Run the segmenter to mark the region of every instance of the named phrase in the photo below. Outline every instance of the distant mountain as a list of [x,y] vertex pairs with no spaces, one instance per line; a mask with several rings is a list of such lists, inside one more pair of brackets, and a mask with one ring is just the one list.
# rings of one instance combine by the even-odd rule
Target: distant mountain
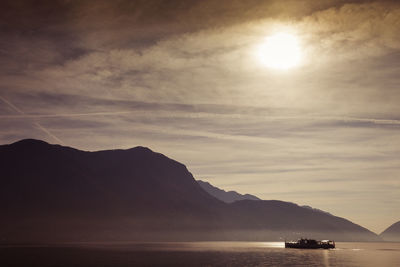
[[286,202],[281,201],[247,200],[238,201],[228,204],[215,198],[202,189],[184,165],[142,146],[130,149],[87,152],[58,145],[51,145],[42,141],[27,139],[12,144],[0,146],[0,212],[2,216],[0,222],[0,242],[59,242],[64,241],[153,240],[275,240],[305,236],[343,240],[378,240],[377,236],[366,229],[344,219]]
[[226,191],[214,186],[209,183],[205,181],[199,180],[197,180],[198,184],[208,193],[218,199],[226,203],[230,203],[241,200],[262,200],[257,197],[253,195],[249,194],[243,194],[245,195],[240,194],[235,191]]
[[395,241],[399,242],[400,240],[400,221],[397,221],[399,222],[394,223],[380,234],[380,237],[386,241]]

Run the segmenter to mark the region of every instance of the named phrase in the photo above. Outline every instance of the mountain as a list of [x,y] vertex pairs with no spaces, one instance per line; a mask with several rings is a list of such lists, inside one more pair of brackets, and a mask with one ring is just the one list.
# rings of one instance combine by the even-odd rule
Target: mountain
[[397,221],[399,222],[394,223],[380,234],[380,237],[386,241],[395,241],[399,242],[400,240],[400,221]]
[[249,200],[236,201],[230,204],[220,201],[203,190],[184,165],[165,156],[143,147],[136,147],[131,149],[88,152],[58,145],[53,145],[37,140],[27,139],[12,144],[0,146],[0,211],[2,215],[0,222],[0,242],[6,243],[19,242],[109,241],[114,240],[160,241],[203,240],[278,240],[285,237],[289,238],[303,236],[341,240],[378,240],[377,236],[366,229],[347,220],[283,201]]
[[0,224],[0,238],[3,230],[8,235],[18,238],[37,239],[63,239],[67,236],[89,238],[96,236],[107,239],[108,237],[117,239],[124,235],[130,238],[146,239],[146,233],[164,232],[188,228],[197,230],[208,224],[213,226],[214,220],[220,221],[219,214],[223,204],[202,190],[184,165],[143,147],[138,147],[126,150],[116,150],[93,152],[86,152],[34,140],[23,140],[10,145],[0,146],[0,168],[1,172],[0,189],[0,208],[3,215]]
[[207,182],[201,180],[197,180],[198,183],[201,187],[203,189],[208,193],[218,199],[226,203],[230,203],[241,200],[262,200],[257,197],[250,194],[243,194],[245,195],[240,194],[235,191],[226,191],[214,186]]

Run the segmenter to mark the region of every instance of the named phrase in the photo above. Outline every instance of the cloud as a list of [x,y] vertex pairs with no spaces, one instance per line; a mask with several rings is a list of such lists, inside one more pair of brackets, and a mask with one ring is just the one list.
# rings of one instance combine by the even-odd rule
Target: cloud
[[302,25],[307,31],[312,33],[319,41],[316,47],[322,55],[325,53],[335,53],[336,57],[329,57],[334,60],[343,58],[348,59],[359,59],[368,56],[381,56],[391,52],[400,48],[400,17],[400,6],[398,2],[378,1],[373,2],[361,3],[351,3],[345,4],[339,7],[334,7],[316,12],[302,19]]

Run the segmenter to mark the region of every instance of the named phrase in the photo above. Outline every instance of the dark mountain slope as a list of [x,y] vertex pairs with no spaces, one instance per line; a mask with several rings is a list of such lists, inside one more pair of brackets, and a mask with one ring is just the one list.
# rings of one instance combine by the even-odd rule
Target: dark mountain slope
[[260,200],[259,198],[253,195],[248,194],[244,194],[244,195],[240,194],[235,191],[226,191],[214,186],[207,182],[199,180],[197,180],[197,181],[202,188],[208,193],[218,199],[226,203],[231,203],[240,200]]
[[159,231],[163,230],[208,228],[220,221],[220,210],[223,203],[204,192],[183,165],[162,155],[142,147],[125,150],[117,150],[94,152],[86,152],[34,140],[24,140],[10,145],[0,146],[1,177],[0,198],[0,209],[4,216],[1,222],[0,234],[11,227],[13,234],[22,238],[31,236],[35,239],[68,236],[98,236],[97,230],[111,236],[122,236],[131,230],[142,233],[144,230]]
[[106,212],[123,215],[130,215],[132,211],[143,213],[148,213],[155,209],[162,208],[166,211],[183,212],[194,209],[201,210],[206,206],[217,206],[222,204],[202,190],[187,170],[185,166],[162,155],[143,147],[139,147],[127,150],[117,150],[94,152],[85,152],[33,140],[23,140],[12,145],[0,147],[0,159],[2,163],[2,198],[12,200],[11,205],[5,205],[8,212],[13,213],[17,207],[34,212],[72,212],[76,214],[86,214],[102,216]]
[[353,233],[359,233],[356,240],[376,240],[376,235],[346,220],[289,203],[278,201],[238,201],[231,204],[227,204],[211,196],[201,188],[184,165],[143,147],[138,147],[126,150],[115,150],[92,152],[86,152],[57,145],[52,145],[36,140],[23,140],[13,144],[0,146],[0,210],[2,217],[0,224],[0,241],[5,242],[30,242],[104,240],[275,240],[283,235],[287,237],[327,231],[331,234],[325,237],[346,240],[355,240]]
[[380,234],[380,237],[387,241],[395,241],[399,242],[400,240],[400,221],[399,221],[395,223],[394,223]]

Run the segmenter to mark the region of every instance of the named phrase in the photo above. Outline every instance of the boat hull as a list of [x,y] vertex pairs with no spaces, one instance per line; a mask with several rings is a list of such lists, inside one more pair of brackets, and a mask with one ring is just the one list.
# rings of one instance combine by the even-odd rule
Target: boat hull
[[290,248],[307,249],[331,249],[335,248],[335,246],[330,244],[311,245],[305,245],[293,243],[285,243],[285,248]]
[[325,240],[319,241],[312,239],[303,239],[303,238],[294,243],[294,241],[288,242],[285,241],[285,248],[289,248],[308,249],[331,249],[335,248],[335,242],[330,240]]

